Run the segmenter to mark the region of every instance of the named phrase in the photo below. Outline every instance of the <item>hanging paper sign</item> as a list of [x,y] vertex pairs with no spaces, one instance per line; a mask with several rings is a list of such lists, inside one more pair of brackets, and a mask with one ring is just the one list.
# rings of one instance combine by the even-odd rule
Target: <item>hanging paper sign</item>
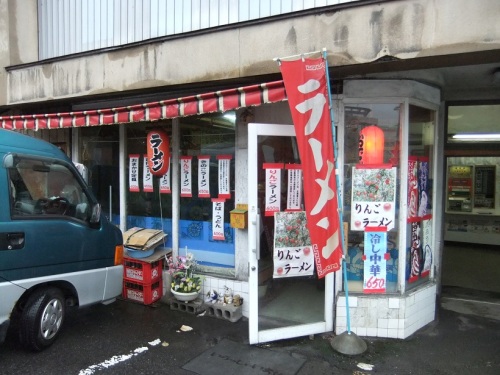
[[366,227],[364,233],[364,254],[363,258],[364,262],[364,270],[363,293],[384,293],[386,289],[386,263],[390,256],[387,252],[387,232],[386,228],[380,227]]
[[385,227],[389,231],[394,228],[395,224],[396,175],[396,167],[371,168],[361,165],[352,168],[351,211],[351,230],[358,231],[364,230],[368,227]]
[[263,168],[265,171],[265,216],[274,216],[275,213],[281,211],[281,170],[284,166],[283,163],[264,163]]
[[428,177],[429,175],[429,165],[428,158],[420,157],[418,165],[418,185],[419,193],[418,212],[418,216],[422,218],[422,217],[426,216],[430,208],[429,189]]
[[417,157],[409,156],[408,159],[408,209],[408,222],[411,222],[413,220],[419,220],[417,215],[418,211],[418,197],[419,195],[418,178],[417,172],[418,168],[418,161]]
[[330,112],[326,74],[327,65],[325,58],[306,58],[302,57],[292,61],[280,61],[280,66],[295,129],[304,178],[304,199],[307,217],[308,227],[314,252],[317,274],[319,278],[323,278],[326,274],[340,269],[342,252],[341,231],[339,220],[335,163],[333,143],[332,120]]
[[218,165],[219,176],[218,193],[218,197],[222,199],[226,198],[229,199],[231,198],[230,187],[230,162],[233,156],[229,155],[217,155]]
[[213,204],[212,221],[212,234],[213,240],[225,240],[224,227],[224,205],[225,199],[215,198],[211,200]]
[[160,193],[171,193],[170,174],[170,167],[165,174],[161,177],[160,182]]
[[300,164],[288,164],[284,167],[288,172],[287,197],[287,211],[298,211],[302,209],[302,172]]
[[140,191],[139,184],[139,161],[140,155],[134,154],[130,154],[129,157],[129,188],[130,192],[138,192]]
[[423,248],[422,254],[423,258],[422,263],[423,263],[421,275],[423,277],[428,276],[433,262],[432,232],[432,220],[430,215],[427,215],[422,222],[422,250]]
[[209,181],[210,177],[209,173],[210,171],[209,164],[210,160],[210,156],[198,156],[198,197],[203,198],[210,198],[210,186]]
[[421,255],[422,251],[421,230],[421,221],[413,221],[409,223],[410,227],[410,269],[409,282],[411,283],[416,281],[419,279],[421,271]]
[[170,154],[169,140],[167,134],[162,130],[153,130],[148,133],[147,138],[147,153],[148,163],[149,169],[151,174],[155,176],[162,176],[166,173],[169,168]]
[[306,214],[303,210],[299,212],[276,212],[275,217],[274,246],[273,263],[274,267],[273,278],[293,277],[313,275],[314,267],[314,255],[312,249],[309,233],[306,224]]
[[148,160],[147,155],[144,155],[143,176],[143,191],[146,192],[153,192],[153,177],[148,167]]
[[181,178],[180,197],[192,197],[192,171],[191,167],[192,163],[192,156],[180,156],[181,170]]

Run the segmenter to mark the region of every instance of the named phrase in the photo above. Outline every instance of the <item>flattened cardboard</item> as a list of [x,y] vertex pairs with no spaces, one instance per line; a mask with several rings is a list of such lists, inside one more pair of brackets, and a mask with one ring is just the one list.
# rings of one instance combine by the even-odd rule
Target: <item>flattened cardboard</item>
[[134,250],[148,250],[156,247],[162,243],[166,235],[163,231],[154,229],[147,229],[138,227],[134,227],[123,233],[124,246],[130,248]]

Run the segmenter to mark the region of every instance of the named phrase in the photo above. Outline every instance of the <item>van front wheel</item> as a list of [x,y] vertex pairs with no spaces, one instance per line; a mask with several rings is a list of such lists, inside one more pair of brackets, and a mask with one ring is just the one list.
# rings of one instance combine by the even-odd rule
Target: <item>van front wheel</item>
[[62,327],[65,313],[65,301],[62,292],[56,288],[52,287],[45,289],[39,290],[29,297],[21,316],[19,336],[22,345],[34,351],[40,351],[51,345],[57,337]]

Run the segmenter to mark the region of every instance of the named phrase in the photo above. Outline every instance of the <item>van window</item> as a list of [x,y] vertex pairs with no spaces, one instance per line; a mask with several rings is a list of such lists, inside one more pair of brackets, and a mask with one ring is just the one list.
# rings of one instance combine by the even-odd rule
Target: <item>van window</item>
[[68,216],[87,221],[90,217],[90,201],[79,181],[69,168],[61,164],[31,159],[20,159],[13,168],[8,168],[10,183],[10,196],[11,218],[16,219],[32,217]]

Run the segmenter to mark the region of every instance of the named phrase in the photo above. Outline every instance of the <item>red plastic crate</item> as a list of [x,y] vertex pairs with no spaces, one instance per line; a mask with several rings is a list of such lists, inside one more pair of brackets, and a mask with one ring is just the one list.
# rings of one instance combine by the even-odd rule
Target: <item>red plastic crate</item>
[[156,282],[151,284],[143,284],[135,282],[129,281],[124,281],[122,294],[125,299],[134,301],[142,303],[148,305],[158,300],[162,297],[162,281],[160,280]]
[[161,259],[153,262],[147,262],[129,258],[124,258],[124,279],[130,281],[134,281],[139,282],[145,284],[150,284],[158,280],[161,280],[163,263]]

